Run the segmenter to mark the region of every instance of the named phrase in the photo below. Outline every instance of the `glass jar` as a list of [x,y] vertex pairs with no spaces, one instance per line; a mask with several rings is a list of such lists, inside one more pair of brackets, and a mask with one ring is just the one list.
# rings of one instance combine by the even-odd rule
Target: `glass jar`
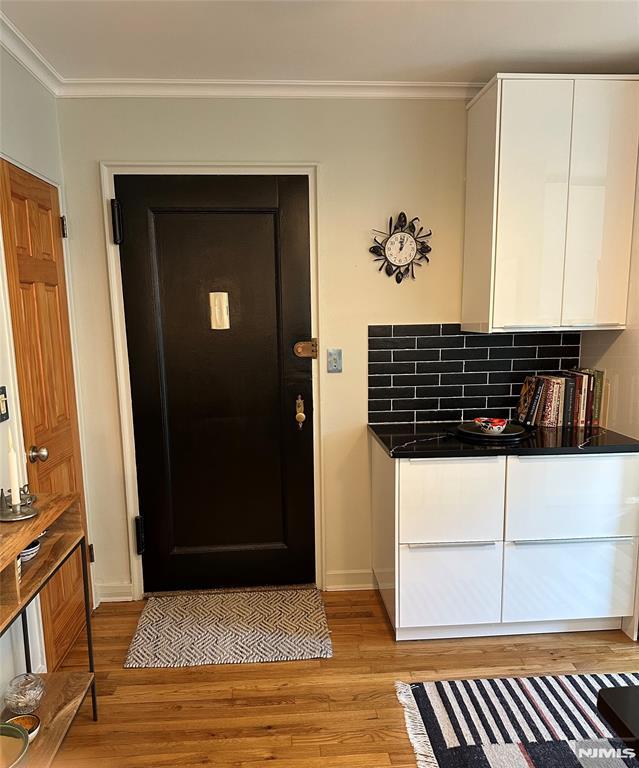
[[44,692],[45,684],[40,676],[32,673],[26,673],[13,678],[10,683],[5,694],[5,702],[7,707],[16,714],[27,714],[31,713],[38,708]]

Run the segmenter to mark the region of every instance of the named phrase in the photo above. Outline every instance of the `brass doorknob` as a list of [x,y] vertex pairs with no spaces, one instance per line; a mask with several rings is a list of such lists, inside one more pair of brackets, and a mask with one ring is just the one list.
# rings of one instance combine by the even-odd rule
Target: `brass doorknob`
[[304,412],[304,401],[301,395],[298,395],[296,399],[296,410],[295,419],[298,425],[298,429],[301,430],[306,419],[306,416]]
[[36,463],[39,459],[39,461],[44,462],[49,458],[49,453],[47,448],[43,447],[31,446],[28,451],[27,456],[30,463]]

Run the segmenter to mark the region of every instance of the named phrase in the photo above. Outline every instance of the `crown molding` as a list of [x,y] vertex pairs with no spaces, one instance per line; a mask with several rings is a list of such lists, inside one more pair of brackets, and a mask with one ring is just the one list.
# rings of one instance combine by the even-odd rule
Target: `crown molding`
[[21,64],[48,90],[57,97],[62,80],[61,76],[30,42],[0,10],[0,45]]
[[313,98],[365,98],[374,99],[397,98],[420,99],[454,99],[467,100],[473,98],[484,85],[475,83],[461,83],[382,81],[232,80],[196,79],[100,79],[64,78],[0,10],[0,45],[4,48],[56,97],[63,98],[181,97],[192,98],[288,98],[292,99]]
[[471,99],[480,89],[482,85],[466,83],[388,82],[358,81],[261,81],[227,80],[171,79],[164,80],[114,79],[66,79],[61,82],[57,94],[61,98],[95,97],[99,98],[130,97],[245,98],[275,98],[294,99],[361,98],[377,99],[394,98],[425,99]]

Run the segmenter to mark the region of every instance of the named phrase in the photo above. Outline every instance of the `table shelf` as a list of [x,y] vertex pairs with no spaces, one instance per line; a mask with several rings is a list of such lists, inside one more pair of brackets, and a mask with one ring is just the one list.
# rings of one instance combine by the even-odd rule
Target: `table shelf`
[[[48,768],[52,763],[67,732],[95,677],[92,673],[78,672],[55,672],[40,675],[45,683],[45,691],[39,707],[34,713],[42,719],[39,733],[31,743],[25,756],[20,763],[20,768]],[[4,721],[15,715],[5,708],[2,714],[2,720]]]

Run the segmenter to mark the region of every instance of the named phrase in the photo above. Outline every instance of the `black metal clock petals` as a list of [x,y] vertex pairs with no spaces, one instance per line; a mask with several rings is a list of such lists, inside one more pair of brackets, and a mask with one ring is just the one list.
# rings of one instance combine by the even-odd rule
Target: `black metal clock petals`
[[388,233],[373,229],[373,233],[381,236],[381,240],[374,236],[374,243],[369,249],[374,262],[381,262],[378,271],[383,272],[389,277],[395,277],[396,284],[400,284],[408,278],[415,279],[414,265],[421,266],[423,261],[430,262],[427,254],[432,251],[431,246],[424,241],[432,235],[432,230],[424,231],[424,226],[419,226],[419,217],[415,217],[409,220],[405,212],[401,210],[394,223],[392,215],[389,219]]
[[[407,226],[407,218],[405,212],[401,211],[398,216],[394,228],[390,231],[395,232],[402,230],[405,230]],[[392,217],[391,220],[392,223]]]

